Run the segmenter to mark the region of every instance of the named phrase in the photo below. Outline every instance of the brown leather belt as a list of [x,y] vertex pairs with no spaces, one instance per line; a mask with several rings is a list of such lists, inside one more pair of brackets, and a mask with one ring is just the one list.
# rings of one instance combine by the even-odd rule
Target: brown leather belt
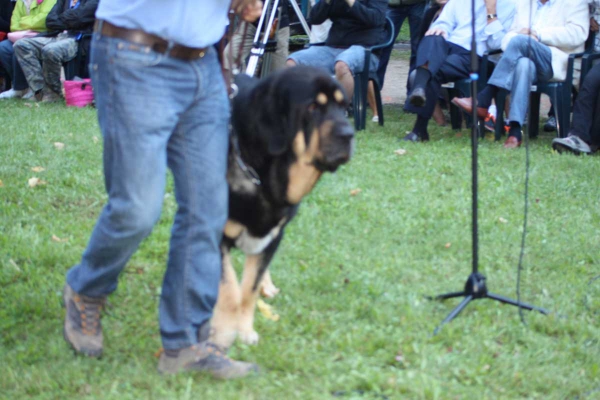
[[190,61],[204,57],[206,53],[207,48],[193,48],[177,44],[173,44],[170,50],[168,41],[160,37],[138,29],[129,29],[116,26],[106,21],[101,21],[97,20],[93,31],[103,36],[121,39],[138,45],[147,46],[154,51],[163,54],[167,54],[171,57],[183,60]]

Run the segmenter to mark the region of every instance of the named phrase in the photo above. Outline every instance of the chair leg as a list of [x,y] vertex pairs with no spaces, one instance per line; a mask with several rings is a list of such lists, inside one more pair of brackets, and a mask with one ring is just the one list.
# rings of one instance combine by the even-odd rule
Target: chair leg
[[540,98],[541,94],[539,92],[531,93],[530,97],[529,116],[528,120],[529,130],[529,138],[537,138],[539,131],[539,118]]
[[355,128],[357,131],[366,129],[366,105],[367,101],[368,81],[368,77],[361,73],[355,75],[355,82],[353,101],[354,110]]
[[504,126],[505,102],[506,104],[507,92],[501,88],[498,93],[495,99],[496,104],[497,114],[495,126],[495,140],[500,141],[505,133]]
[[[452,130],[460,130],[462,127],[462,113],[460,109],[450,102],[447,102],[449,109]],[[448,89],[448,100],[458,96],[458,92],[453,89]]]
[[355,85],[354,93],[353,98],[353,113],[355,129],[357,132],[363,129],[362,125],[363,125],[361,120],[363,103],[360,85]]
[[377,111],[379,120],[379,124],[380,126],[384,126],[384,118],[382,102],[381,93],[380,89],[378,84],[374,82],[373,84],[375,97]]
[[560,124],[560,129],[556,130],[558,135],[563,138],[567,136],[569,132],[570,128],[570,116],[572,107],[571,100],[571,92],[564,87],[562,87],[561,93],[557,93],[562,99],[560,111],[560,115],[562,120]]

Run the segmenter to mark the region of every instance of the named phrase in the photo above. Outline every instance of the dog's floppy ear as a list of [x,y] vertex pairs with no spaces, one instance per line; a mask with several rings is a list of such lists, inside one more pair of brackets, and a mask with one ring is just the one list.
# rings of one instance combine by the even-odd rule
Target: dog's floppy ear
[[269,155],[274,156],[280,156],[289,150],[299,128],[305,107],[298,98],[298,92],[304,89],[297,87],[288,79],[281,79],[283,75],[279,75],[273,78],[262,81],[256,88],[253,96],[253,103],[257,105],[256,110],[258,116],[260,129],[259,133]]
[[286,110],[280,110],[280,113],[274,117],[279,120],[274,125],[275,129],[270,130],[270,136],[268,140],[268,153],[273,156],[279,156],[285,153],[290,148],[298,129],[302,111],[300,107],[289,107],[289,104]]

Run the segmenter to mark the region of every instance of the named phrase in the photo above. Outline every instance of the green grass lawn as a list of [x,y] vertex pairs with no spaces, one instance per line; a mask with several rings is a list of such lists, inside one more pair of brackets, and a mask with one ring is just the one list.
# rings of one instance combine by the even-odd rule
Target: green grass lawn
[[[66,270],[78,261],[105,199],[101,160],[102,143],[94,109],[75,109],[57,105],[26,106],[21,101],[3,101],[0,107],[0,399],[493,399],[600,399],[600,279],[592,281],[600,272],[600,157],[561,156],[551,151],[549,135],[531,142],[529,222],[521,291],[522,299],[554,311],[550,316],[525,312],[526,326],[520,322],[517,309],[487,300],[476,301],[435,337],[431,332],[459,301],[429,302],[424,296],[461,289],[471,267],[470,141],[468,131],[455,132],[448,128],[431,128],[432,141],[421,145],[397,141],[411,126],[414,117],[402,114],[398,106],[387,107],[385,129],[369,123],[368,130],[357,133],[355,158],[334,175],[326,175],[301,206],[272,265],[273,278],[283,293],[269,302],[282,317],[277,323],[258,315],[256,323],[262,341],[255,347],[235,345],[231,356],[256,362],[263,368],[259,377],[233,382],[219,382],[193,373],[164,378],[157,374],[155,352],[161,347],[157,321],[157,306],[175,203],[170,184],[161,220],[128,265],[104,317],[105,355],[99,360],[75,357],[62,338],[63,310],[59,304]],[[505,151],[499,143],[485,139],[480,146],[480,265],[493,292],[514,297],[524,209],[525,149]],[[27,181],[36,176],[47,183],[30,189]],[[54,142],[65,143],[62,150],[55,149]],[[393,152],[400,148],[407,150],[403,156]]]

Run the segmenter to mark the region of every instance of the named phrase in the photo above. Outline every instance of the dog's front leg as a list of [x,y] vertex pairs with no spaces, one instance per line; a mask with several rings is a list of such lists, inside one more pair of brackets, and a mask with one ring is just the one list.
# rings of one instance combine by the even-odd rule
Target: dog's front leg
[[276,251],[283,236],[283,229],[279,234],[266,248],[261,254],[255,255],[247,255],[243,275],[242,281],[240,318],[238,328],[239,337],[242,342],[249,344],[257,344],[259,339],[259,335],[254,329],[253,324],[256,305],[263,277]]
[[258,343],[259,337],[253,326],[256,303],[258,297],[261,278],[261,267],[263,260],[263,254],[257,255],[247,255],[244,267],[241,289],[241,299],[240,316],[238,328],[239,336],[240,340],[244,343],[253,345]]
[[240,288],[235,271],[232,264],[229,249],[222,245],[222,275],[217,302],[214,309],[211,321],[211,330],[210,341],[220,346],[227,348],[231,346],[236,338],[238,322],[240,314],[241,294]]

